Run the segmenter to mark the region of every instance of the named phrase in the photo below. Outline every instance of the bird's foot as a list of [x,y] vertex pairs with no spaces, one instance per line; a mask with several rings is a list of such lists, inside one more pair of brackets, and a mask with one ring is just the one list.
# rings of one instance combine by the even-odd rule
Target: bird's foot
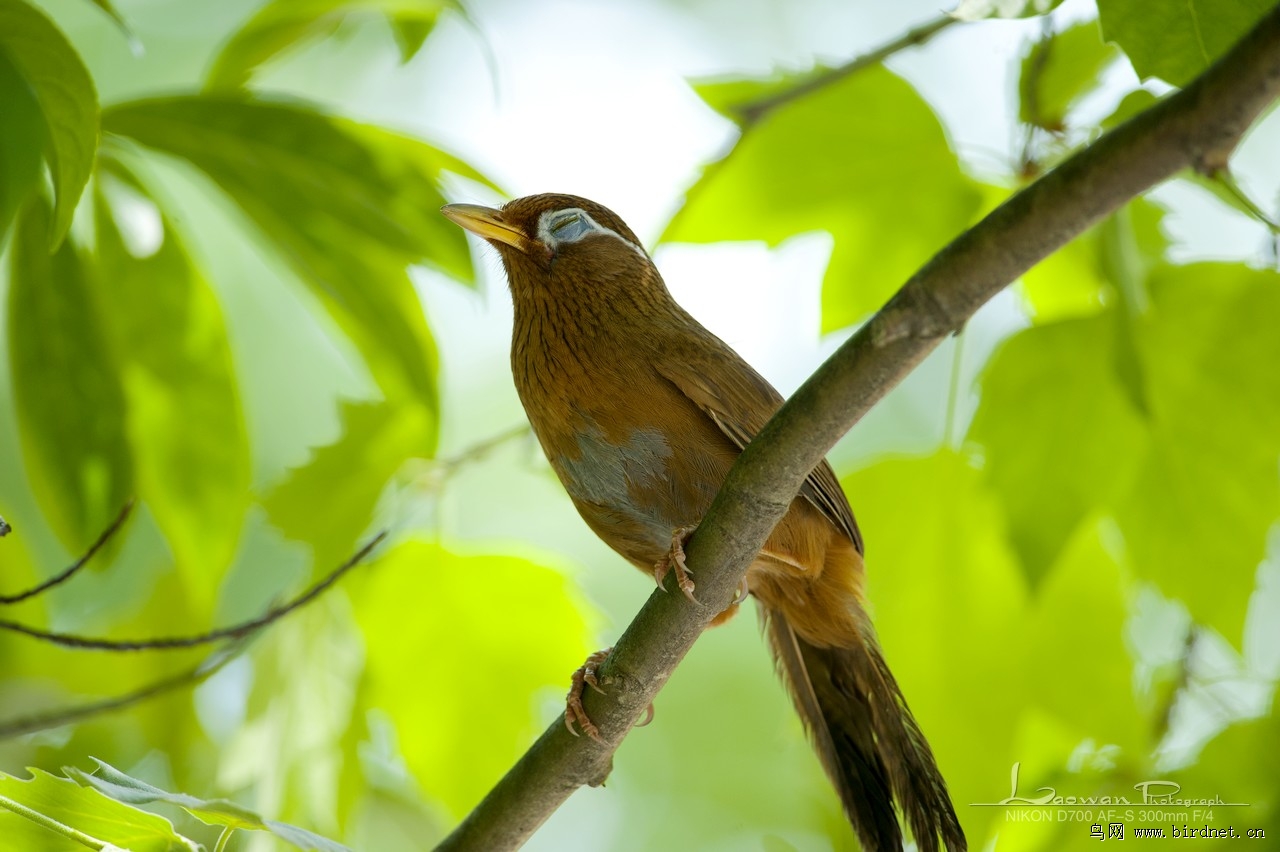
[[[565,724],[570,733],[578,736],[575,724],[591,739],[602,742],[598,728],[589,718],[581,701],[587,686],[602,694],[604,692],[599,683],[598,668],[613,650],[613,646],[592,653],[587,659],[574,673],[571,679],[571,687],[566,699]],[[642,727],[650,723],[654,716],[654,708],[652,702],[647,706],[645,718],[635,726]]]
[[566,698],[565,723],[569,732],[577,736],[578,732],[575,728],[575,722],[588,737],[599,742],[601,738],[597,726],[589,719],[582,702],[582,696],[587,686],[603,694],[597,675],[599,667],[614,648],[610,647],[592,653],[586,660],[573,674],[571,681],[571,687]]
[[664,582],[668,573],[674,571],[678,587],[691,602],[698,603],[692,592],[696,586],[690,578],[684,550],[684,546],[697,528],[697,524],[679,527],[673,532],[670,549],[654,567],[654,577],[658,587],[665,590]]

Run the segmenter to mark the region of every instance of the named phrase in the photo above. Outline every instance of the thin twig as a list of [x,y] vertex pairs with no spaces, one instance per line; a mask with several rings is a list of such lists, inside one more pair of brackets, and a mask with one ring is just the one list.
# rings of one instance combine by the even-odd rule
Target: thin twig
[[481,460],[494,450],[508,442],[531,434],[531,428],[528,423],[522,423],[470,446],[452,456],[437,460],[431,465],[442,483],[453,475],[463,466]]
[[224,647],[191,669],[157,680],[129,693],[76,706],[0,721],[0,740],[51,729],[128,707],[160,695],[186,686],[199,684],[213,675],[238,655],[244,648],[243,640]]
[[[60,573],[29,589],[13,595],[0,595],[0,605],[14,604],[38,595],[68,580],[83,568],[114,535],[121,528],[128,517],[134,505],[134,501],[130,499],[124,505],[116,517],[84,554],[77,561]],[[0,518],[0,535],[9,531],[9,527]]]
[[853,59],[843,65],[822,71],[806,78],[794,86],[737,106],[734,110],[738,115],[744,128],[754,124],[777,108],[826,86],[839,81],[869,66],[874,65],[905,49],[924,44],[939,32],[961,20],[948,14],[944,14],[910,30],[901,36]]
[[287,603],[270,609],[258,617],[238,624],[191,636],[181,637],[169,637],[141,640],[112,640],[45,631],[7,620],[0,620],[0,629],[6,630],[61,646],[83,649],[121,651],[160,650],[184,649],[247,636],[265,627],[314,600],[364,559],[386,536],[387,531],[379,533],[346,561],[305,592]]
[[1220,185],[1246,209],[1250,215],[1266,227],[1270,232],[1272,236],[1280,235],[1280,224],[1268,212],[1264,210],[1238,185],[1229,169],[1223,169],[1208,177]]
[[580,785],[600,783],[607,776],[615,750],[711,620],[734,600],[741,579],[811,471],[839,439],[949,335],[1017,277],[1137,195],[1189,167],[1203,169],[1221,166],[1262,111],[1280,96],[1280,9],[1278,5],[1241,41],[1191,84],[1099,138],[1008,200],[932,258],[787,401],[739,457],[686,550],[688,563],[698,578],[699,604],[693,605],[679,595],[655,592],[617,643],[598,674],[608,693],[587,692],[584,703],[602,738],[574,738],[558,718],[438,849],[496,852],[518,848]]

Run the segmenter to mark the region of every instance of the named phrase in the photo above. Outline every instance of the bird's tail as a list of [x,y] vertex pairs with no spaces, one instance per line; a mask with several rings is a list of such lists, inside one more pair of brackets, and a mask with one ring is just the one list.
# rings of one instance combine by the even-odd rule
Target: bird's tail
[[943,779],[929,747],[882,656],[868,619],[858,606],[859,634],[848,647],[820,647],[801,638],[781,610],[765,604],[761,609],[773,653],[800,714],[865,851],[902,850],[903,838],[894,808],[895,800],[909,824],[920,852],[962,852],[968,848]]

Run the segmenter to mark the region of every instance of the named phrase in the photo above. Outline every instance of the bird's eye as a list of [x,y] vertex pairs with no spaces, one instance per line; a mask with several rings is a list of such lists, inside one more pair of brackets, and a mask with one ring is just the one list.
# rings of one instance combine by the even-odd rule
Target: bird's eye
[[585,217],[578,213],[573,213],[551,223],[549,229],[558,242],[570,242],[578,239],[587,233],[591,228]]

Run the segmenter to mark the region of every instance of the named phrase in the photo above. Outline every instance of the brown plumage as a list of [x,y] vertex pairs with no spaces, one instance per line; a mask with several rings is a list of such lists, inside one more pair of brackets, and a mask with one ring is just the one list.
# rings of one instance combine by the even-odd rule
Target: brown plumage
[[[619,217],[599,204],[571,195],[539,195],[518,199],[497,210],[469,205],[447,205],[444,214],[497,247],[506,269],[515,306],[512,366],[518,392],[543,450],[584,520],[603,541],[636,566],[650,573],[671,554],[673,532],[699,523],[739,453],[782,403],[780,394],[736,353],[676,304],[640,242]],[[849,504],[830,466],[825,462],[813,471],[749,570],[747,591],[759,601],[772,652],[825,768],[865,849],[898,850],[904,842],[893,804],[901,809],[922,852],[965,850],[966,843],[936,763],[880,651],[862,599],[862,540]]]

